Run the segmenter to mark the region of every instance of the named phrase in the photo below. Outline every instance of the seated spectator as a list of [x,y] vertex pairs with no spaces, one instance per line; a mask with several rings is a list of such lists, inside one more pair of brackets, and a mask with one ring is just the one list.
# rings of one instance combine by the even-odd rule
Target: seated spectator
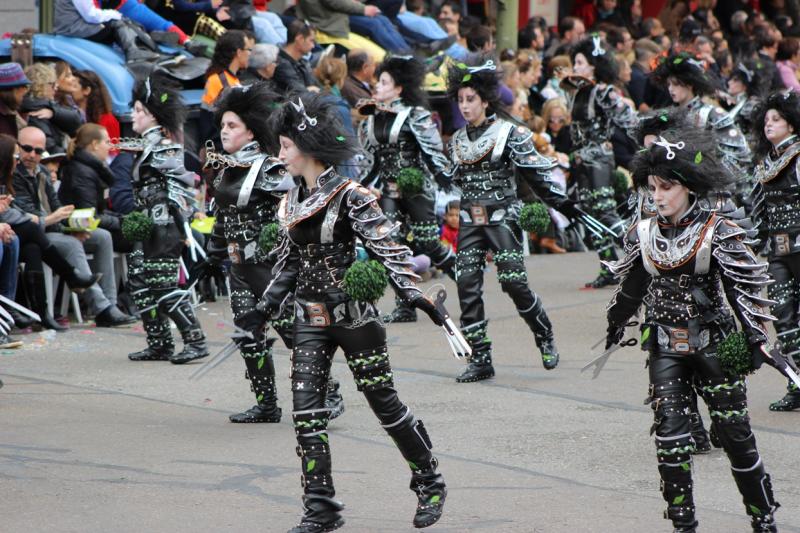
[[50,174],[50,182],[57,193],[60,186],[59,176],[59,172],[61,165],[66,158],[66,153],[59,153],[51,154],[45,150],[41,157],[41,163]]
[[776,91],[784,88],[783,80],[774,60],[777,54],[779,41],[767,25],[763,25],[755,27],[754,34],[754,38],[758,52],[758,58],[763,65],[768,77],[771,81],[770,91]]
[[460,23],[462,16],[462,4],[457,0],[446,0],[441,5],[437,17],[439,21],[450,20],[456,23]]
[[447,208],[444,217],[444,222],[441,228],[440,235],[441,240],[452,249],[454,253],[457,252],[458,246],[458,238],[460,218],[460,200],[453,200],[447,204]]
[[436,20],[430,17],[425,14],[425,2],[422,0],[406,0],[405,5],[405,10],[397,14],[395,18],[389,17],[397,25],[400,32],[408,41],[414,44],[426,44],[433,47],[434,50],[450,44],[452,40],[448,40],[448,34],[441,28]]
[[30,83],[19,63],[5,63],[0,65],[0,134],[6,134],[16,139],[19,128],[23,127],[26,123],[19,113],[23,100],[29,89]]
[[495,49],[495,44],[494,37],[491,30],[487,26],[479,25],[471,30],[466,38],[467,42],[467,49],[472,53],[491,54]]
[[82,118],[79,111],[59,104],[54,101],[57,80],[55,68],[50,64],[42,63],[34,63],[26,69],[26,75],[31,81],[31,86],[22,103],[21,112],[27,114],[27,124],[43,131],[46,137],[46,148],[48,152],[55,153],[65,151],[69,137],[73,136],[82,123]]
[[[171,21],[167,20],[151,9],[147,3],[136,0],[107,0],[103,5],[109,5],[121,13],[124,17],[133,21],[139,24],[148,32],[152,32],[154,39],[169,44],[178,44],[182,45],[188,40],[188,36],[177,26]],[[74,0],[76,3],[84,0]]]
[[782,81],[786,88],[790,88],[796,91],[800,91],[800,81],[798,81],[798,65],[800,65],[800,40],[795,37],[786,37],[780,42],[776,56],[776,65]]
[[548,79],[543,90],[541,92],[543,97],[547,100],[558,98],[566,102],[566,94],[560,85],[561,81],[568,76],[572,75],[572,62],[569,55],[558,55],[550,59],[547,65],[547,71]]
[[[99,282],[83,292],[91,311],[96,317],[97,327],[111,327],[134,323],[136,319],[121,312],[116,306],[117,293],[113,259],[113,246],[111,234],[101,227],[89,232],[67,232],[62,222],[68,219],[74,210],[76,205],[62,205],[52,185],[49,172],[41,163],[41,155],[35,150],[44,146],[44,133],[36,127],[26,127],[19,131],[19,143],[22,150],[20,162],[14,174],[15,204],[19,209],[31,215],[33,220],[45,231],[48,240],[73,267],[86,276],[93,274],[85,254],[93,254],[97,273],[102,275]],[[108,155],[110,144],[107,134],[103,128],[94,124],[87,124],[78,131],[77,143],[84,140],[88,131],[102,130],[102,140],[96,140],[88,150],[93,150],[100,166]],[[88,184],[72,178],[62,184],[61,191],[70,192]],[[115,221],[119,229],[119,220]],[[34,148],[28,151],[26,147]]]
[[370,55],[364,50],[350,50],[347,56],[347,76],[341,91],[343,96],[353,108],[359,100],[372,98],[372,93],[376,64]]
[[290,23],[288,29],[288,41],[285,47],[279,51],[278,61],[273,80],[278,91],[284,94],[309,90],[320,90],[305,57],[315,47],[315,35],[314,28],[298,18]]
[[77,91],[80,85],[69,63],[60,60],[55,62],[55,68],[57,79],[56,83],[55,100],[58,104],[74,109],[78,109],[81,114],[81,123],[87,122],[84,112],[80,110],[73,99],[72,94]]
[[[366,5],[354,0],[339,0],[332,2],[325,0],[298,0],[296,11],[298,20],[306,21],[316,30],[315,41],[323,45],[337,44],[349,50],[356,49],[365,49],[377,61],[381,61],[386,53],[379,45],[365,37],[351,32],[350,15],[358,15],[370,18],[380,15],[380,9],[373,5]],[[292,33],[290,29],[287,39],[288,43]]]
[[543,106],[542,111],[542,118],[545,124],[546,132],[550,138],[550,142],[556,152],[567,155],[571,153],[572,149],[572,144],[569,133],[570,115],[567,107],[565,101],[559,98],[555,98],[547,101]]
[[244,30],[253,34],[257,42],[267,44],[284,45],[287,41],[287,30],[282,20],[277,14],[266,11],[259,11],[255,9],[251,0],[222,0],[221,6],[217,12],[217,17],[227,29]]
[[438,20],[449,37],[454,39],[454,41],[444,53],[449,57],[457,61],[464,61],[467,59],[469,52],[466,47],[466,33],[462,34],[461,29],[462,25],[458,22],[452,19],[447,18],[441,19]]
[[517,59],[517,65],[520,75],[520,83],[523,90],[523,96],[532,114],[540,114],[545,100],[544,96],[539,92],[538,87],[542,73],[542,68],[541,61],[535,51],[531,50],[532,54],[524,54]]
[[[44,232],[38,223],[38,218],[24,212],[12,204],[14,193],[14,175],[21,150],[16,139],[4,134],[0,134],[0,162],[10,161],[10,165],[2,167],[0,198],[0,223],[9,224],[14,233],[18,236],[20,244],[20,261],[25,263],[24,284],[30,308],[40,316],[42,327],[59,331],[67,329],[53,319],[48,310],[43,267],[43,262],[49,265],[57,275],[61,276],[72,290],[83,290],[95,284],[99,278],[97,275],[88,276],[80,272],[67,262],[63,256],[48,240]],[[39,150],[44,151],[42,147],[30,148],[34,151]],[[44,146],[44,138],[42,134],[40,144]],[[21,323],[15,316],[15,323]]]
[[645,93],[647,85],[648,76],[652,70],[651,62],[660,52],[659,48],[654,42],[647,38],[643,38],[636,41],[634,49],[635,57],[635,61],[631,67],[631,79],[627,86],[630,95],[637,109],[642,110],[648,109],[645,103]]
[[213,112],[214,104],[219,96],[226,88],[241,85],[237,75],[239,71],[247,68],[251,52],[254,46],[254,40],[248,33],[238,30],[230,30],[223,35],[217,43],[214,53],[206,73],[206,80],[202,102],[202,107],[206,110]]
[[257,82],[268,82],[271,84],[277,67],[279,48],[275,45],[262,43],[254,46],[249,58],[247,69],[241,71],[239,78],[242,85],[248,85]]
[[77,37],[108,45],[116,44],[120,47],[129,62],[152,62],[160,57],[152,40],[140,47],[141,36],[129,21],[124,20],[121,13],[113,9],[102,9],[96,6],[92,0],[55,0],[54,26],[53,34]]
[[[347,65],[344,59],[334,57],[332,53],[332,45],[321,57],[314,72],[322,87],[321,92],[328,95],[329,99],[333,102],[340,115],[343,124],[350,136],[356,136],[351,117],[352,110],[346,99],[342,95],[341,90],[347,75]],[[355,159],[351,159],[338,167],[337,171],[342,175],[355,180],[359,174],[359,169]]]
[[[104,83],[93,71],[76,71],[77,89],[72,93],[73,100],[85,116],[85,122],[98,124],[104,127],[112,140],[121,136],[119,122],[112,112],[112,105],[110,96]],[[112,156],[116,154],[112,151]]]
[[551,57],[559,55],[569,55],[571,48],[583,39],[585,32],[585,25],[581,19],[574,17],[568,16],[561,19],[558,25],[558,32],[559,38],[552,41],[549,48],[545,53],[545,57]]
[[541,27],[536,24],[531,23],[532,18],[518,33],[518,48],[534,50],[536,55],[541,59],[545,45],[545,35]]

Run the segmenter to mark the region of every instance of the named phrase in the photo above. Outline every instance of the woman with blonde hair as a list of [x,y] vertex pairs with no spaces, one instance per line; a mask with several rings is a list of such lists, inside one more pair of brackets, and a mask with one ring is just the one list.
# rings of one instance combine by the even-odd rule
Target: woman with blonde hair
[[50,63],[34,63],[25,69],[26,75],[31,82],[30,89],[23,100],[20,112],[27,115],[28,125],[41,129],[46,134],[46,150],[51,153],[65,152],[69,136],[72,137],[83,122],[82,117],[79,111],[60,104],[55,101],[58,79],[55,68]]

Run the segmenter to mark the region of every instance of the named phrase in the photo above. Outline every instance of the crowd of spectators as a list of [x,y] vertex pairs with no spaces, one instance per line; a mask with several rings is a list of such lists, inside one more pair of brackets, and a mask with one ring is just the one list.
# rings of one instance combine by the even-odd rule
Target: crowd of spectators
[[[518,48],[497,50],[492,16],[482,5],[457,1],[393,0],[301,0],[281,14],[271,12],[249,0],[147,2],[123,1],[111,9],[99,9],[87,0],[56,0],[57,32],[120,46],[129,59],[153,62],[161,51],[148,45],[148,39],[188,48],[204,39],[213,43],[202,100],[203,113],[197,148],[216,136],[211,118],[216,100],[227,87],[264,81],[280,94],[309,90],[323,92],[333,101],[353,133],[363,118],[357,107],[373,95],[376,66],[387,52],[427,56],[433,80],[450,61],[463,61],[475,53],[493,53],[504,78],[500,96],[510,114],[531,128],[538,151],[558,161],[555,178],[570,187],[570,107],[561,81],[573,74],[570,49],[590,33],[603,37],[614,52],[618,69],[614,85],[641,113],[673,104],[665,88],[652,80],[651,73],[662,57],[675,52],[689,52],[702,59],[719,83],[713,100],[730,110],[743,92],[754,99],[781,88],[799,89],[800,41],[791,3],[761,1],[758,10],[745,1],[668,1],[658,18],[643,18],[640,0],[575,1],[573,13],[551,26],[541,17],[532,17],[518,31]],[[0,295],[37,306],[36,297],[16,291],[17,262],[38,269],[55,251],[80,272],[101,274],[100,283],[84,292],[84,305],[100,327],[130,323],[124,296],[116,294],[121,272],[115,272],[114,252],[123,253],[130,248],[120,232],[120,217],[133,209],[130,176],[133,155],[116,152],[109,140],[122,135],[102,79],[94,72],[76,70],[63,62],[36,62],[23,69],[15,63],[0,65],[0,194]],[[560,253],[581,248],[580,240],[570,235],[566,222],[554,212],[554,225],[546,234],[532,236],[533,250]],[[443,239],[455,247],[458,218],[448,195],[439,199]],[[456,107],[440,100],[433,111],[445,137],[464,123]],[[69,221],[75,209],[93,209],[100,226],[92,232],[70,231]],[[635,148],[622,131],[612,141],[622,171]],[[754,64],[763,83],[759,86],[742,82],[742,67]],[[347,176],[358,177],[358,160],[341,169]],[[62,323],[42,317],[46,327],[64,327]],[[434,95],[444,88],[435,81],[427,87]],[[134,33],[130,43],[125,41],[128,30]],[[202,148],[194,155],[202,160]]]

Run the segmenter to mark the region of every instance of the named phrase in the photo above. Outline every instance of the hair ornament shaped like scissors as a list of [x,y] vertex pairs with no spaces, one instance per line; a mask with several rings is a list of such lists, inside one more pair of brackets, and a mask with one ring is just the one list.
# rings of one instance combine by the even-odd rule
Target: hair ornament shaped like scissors
[[315,127],[317,124],[317,117],[310,117],[306,112],[302,99],[298,97],[298,101],[299,102],[295,103],[291,101],[289,102],[295,110],[298,113],[302,115],[303,119],[297,127],[297,131],[304,131],[308,126]]
[[657,140],[653,142],[653,144],[661,147],[666,150],[666,160],[672,160],[676,157],[676,153],[671,149],[683,150],[685,147],[685,141],[680,141],[676,143],[670,143],[668,140],[661,136],[659,136]]

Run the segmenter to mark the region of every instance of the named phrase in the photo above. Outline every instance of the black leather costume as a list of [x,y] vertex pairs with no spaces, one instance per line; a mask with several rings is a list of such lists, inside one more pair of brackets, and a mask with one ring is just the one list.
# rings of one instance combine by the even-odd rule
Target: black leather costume
[[[785,354],[792,356],[796,362],[800,362],[800,167],[800,138],[794,134],[783,142],[756,167],[757,184],[754,190],[753,219],[761,223],[758,227],[762,242],[768,246],[769,272],[775,282],[768,287],[769,298],[777,302],[772,309],[777,318],[775,324],[778,340],[782,343]],[[789,380],[788,393],[784,399],[771,405],[772,410],[790,410],[800,407],[800,390]]]
[[[696,202],[675,226],[660,217],[640,221],[628,232],[625,259],[611,266],[612,273],[621,277],[621,282],[608,308],[609,331],[621,328],[644,302],[646,310],[642,328],[642,349],[649,351],[650,391],[649,400],[655,416],[653,427],[664,498],[667,502],[666,518],[671,519],[677,531],[694,531],[697,525],[692,494],[691,455],[695,444],[692,438],[690,410],[693,383],[698,384],[710,411],[714,430],[729,458],[733,474],[755,531],[774,531],[773,513],[778,505],[774,500],[769,476],[765,471],[750,427],[744,377],[724,372],[715,353],[719,342],[736,329],[734,313],[752,347],[768,341],[764,323],[774,318],[767,312],[770,301],[760,298],[759,291],[770,282],[765,263],[760,263],[747,245],[745,230],[705,209]],[[725,304],[725,298],[733,310],[733,315]]]
[[[623,231],[624,223],[619,217],[612,180],[612,173],[615,167],[614,155],[610,140],[614,125],[627,132],[638,124],[635,110],[623,100],[619,92],[611,85],[593,83],[582,78],[571,77],[561,84],[568,90],[568,105],[571,115],[570,133],[573,147],[572,175],[578,186],[579,201],[585,211],[619,234]],[[617,260],[615,244],[611,238],[593,236],[593,246],[601,260]],[[600,277],[591,285],[601,287],[613,281],[601,265]]]
[[295,315],[292,363],[293,419],[298,442],[297,453],[301,457],[305,515],[297,531],[323,531],[312,524],[329,524],[333,530],[342,523],[339,513],[342,505],[333,499],[335,492],[331,475],[331,455],[326,431],[330,412],[325,406],[326,385],[334,352],[341,347],[359,390],[363,392],[370,406],[413,470],[411,486],[419,498],[418,514],[441,508],[446,494],[443,477],[436,471],[437,463],[431,452],[431,443],[423,425],[399,399],[394,388],[384,329],[377,308],[371,303],[351,300],[341,286],[345,273],[355,260],[355,240],[361,239],[368,254],[386,267],[390,282],[398,294],[410,302],[422,297],[414,282],[416,277],[410,270],[410,250],[390,239],[395,227],[382,212],[374,195],[367,189],[329,169],[317,177],[317,187],[311,190],[302,185],[289,191],[281,205],[279,217],[284,232],[274,252],[277,258],[273,278],[260,305],[272,316],[279,316],[281,307],[289,304],[292,296]]
[[405,168],[417,168],[430,175],[447,173],[449,165],[436,124],[432,120],[430,111],[420,107],[405,106],[399,98],[385,108],[380,108],[360,124],[359,135],[360,142],[372,157],[372,167],[362,183],[375,186],[381,191],[380,204],[389,221],[396,222],[405,217],[413,234],[412,244],[416,253],[428,255],[434,265],[446,271],[451,271],[456,258],[450,248],[442,244],[439,238],[439,226],[435,212],[435,190],[432,180],[427,179],[422,191],[410,197],[404,196],[397,186],[398,173]]
[[455,170],[454,182],[462,191],[456,275],[461,309],[461,324],[464,335],[473,348],[473,355],[466,370],[458,381],[474,381],[495,375],[491,363],[491,343],[487,335],[487,323],[482,296],[484,267],[487,253],[492,252],[502,290],[511,297],[519,313],[533,333],[547,369],[554,368],[558,361],[551,324],[538,295],[529,289],[522,249],[523,233],[518,224],[519,215],[522,204],[517,195],[515,175],[519,174],[546,203],[570,215],[572,205],[566,198],[559,185],[549,179],[556,162],[540,155],[534,147],[530,130],[492,115],[480,127],[466,126],[455,132],[450,142],[450,151]]
[[[236,340],[247,369],[246,373],[258,404],[247,412],[230,416],[233,422],[280,421],[281,411],[276,403],[275,376],[272,349],[275,339],[267,338],[261,326],[261,320],[255,310],[257,301],[264,292],[272,277],[273,264],[259,247],[258,240],[263,227],[276,221],[277,209],[284,192],[294,185],[294,181],[279,160],[262,153],[257,142],[252,141],[230,156],[211,155],[213,167],[222,167],[214,182],[215,223],[208,245],[209,260],[219,264],[226,258],[230,259],[230,300],[236,326],[252,334],[253,338],[238,336]],[[273,326],[283,339],[287,347],[291,348],[291,320],[283,319],[272,322]]]
[[[133,166],[132,181],[137,208],[144,211],[153,222],[152,232],[146,241],[134,243],[134,251],[129,254],[129,283],[132,296],[140,312],[147,338],[147,349],[128,356],[133,360],[170,360],[175,363],[182,363],[208,354],[203,331],[186,292],[178,288],[180,259],[186,237],[183,225],[190,215],[194,199],[194,174],[187,172],[183,165],[183,146],[167,138],[160,125],[144,131],[141,139],[120,142],[119,148],[141,151]],[[173,356],[174,345],[168,318],[172,319],[180,331],[184,345],[183,351]]]

